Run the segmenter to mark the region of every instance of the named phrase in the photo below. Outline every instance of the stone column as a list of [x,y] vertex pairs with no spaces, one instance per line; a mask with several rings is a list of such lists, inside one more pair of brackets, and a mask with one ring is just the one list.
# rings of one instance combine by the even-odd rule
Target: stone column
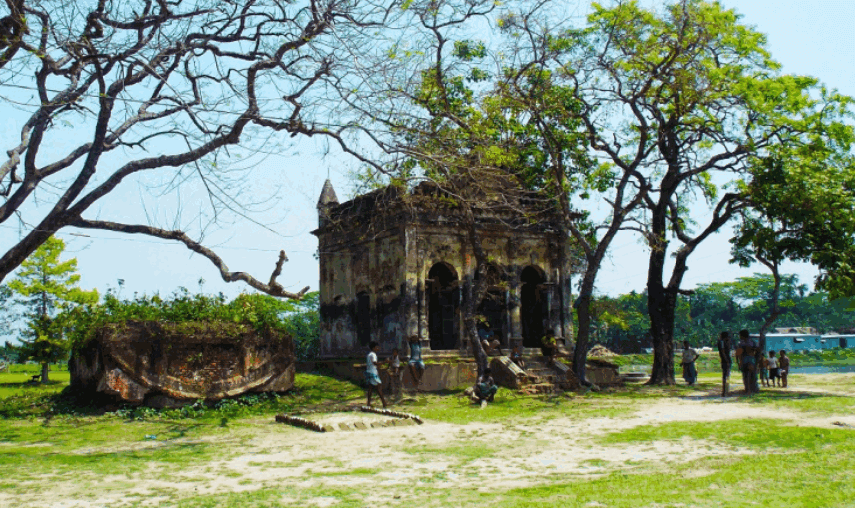
[[503,319],[503,327],[505,332],[504,337],[506,343],[501,345],[506,348],[512,348],[512,330],[510,308],[511,298],[510,293],[510,289],[506,289],[503,293],[504,306]]
[[405,261],[403,265],[404,294],[402,295],[404,304],[403,313],[404,324],[402,342],[399,347],[405,348],[407,342],[411,336],[421,336],[420,311],[422,307],[421,297],[423,292],[422,285],[421,268],[418,261],[418,243],[414,229],[406,226],[402,230]]
[[[466,275],[460,279],[461,282],[456,290],[458,295],[458,304],[456,308],[456,314],[458,329],[458,345],[460,350],[465,354],[471,350],[468,338],[466,334],[466,330],[463,315],[463,307],[467,292],[463,290],[466,285],[471,285],[471,278]],[[468,273],[468,263],[465,267]]]
[[508,299],[508,315],[510,324],[509,331],[510,334],[508,347],[513,348],[513,346],[518,344],[522,347],[521,301],[521,287],[519,281],[519,275],[518,270],[515,270],[509,282]]

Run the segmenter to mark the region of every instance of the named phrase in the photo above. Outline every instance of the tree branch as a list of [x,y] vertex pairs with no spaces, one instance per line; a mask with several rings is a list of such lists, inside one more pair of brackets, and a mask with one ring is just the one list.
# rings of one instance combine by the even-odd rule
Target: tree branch
[[189,249],[207,258],[216,266],[225,282],[242,281],[257,290],[273,296],[299,300],[310,288],[306,287],[296,293],[286,291],[276,280],[281,273],[283,264],[288,260],[284,250],[280,252],[279,256],[269,280],[266,284],[244,272],[232,272],[221,258],[210,249],[193,240],[185,232],[178,230],[167,230],[145,225],[133,225],[104,221],[93,221],[80,218],[69,222],[70,226],[86,229],[95,229],[113,231],[132,234],[141,234],[169,240],[174,240],[182,243]]

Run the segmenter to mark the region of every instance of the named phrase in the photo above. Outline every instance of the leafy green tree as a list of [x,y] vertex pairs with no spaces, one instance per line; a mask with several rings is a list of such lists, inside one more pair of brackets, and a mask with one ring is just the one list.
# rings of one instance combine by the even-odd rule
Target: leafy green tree
[[[575,52],[577,58],[566,66],[590,136],[592,149],[621,173],[630,173],[640,187],[649,188],[638,223],[650,249],[647,282],[651,334],[655,352],[651,384],[674,384],[673,351],[675,323],[680,295],[689,293],[681,287],[691,253],[751,202],[739,187],[722,193],[723,184],[750,180],[750,172],[765,158],[803,147],[809,151],[820,145],[836,156],[846,151],[853,132],[847,124],[849,99],[823,89],[814,78],[779,74],[780,65],[767,53],[765,36],[739,22],[739,15],[715,2],[682,0],[668,3],[659,11],[645,9],[632,0],[608,8],[596,5]],[[823,159],[814,162],[819,172],[833,170]],[[698,208],[701,201],[709,205],[703,214],[691,215]],[[666,273],[669,257],[673,257],[673,267]]]
[[756,261],[769,268],[773,282],[769,297],[768,312],[760,329],[761,348],[765,349],[765,333],[782,312],[778,303],[781,280],[779,268],[784,259],[814,263],[821,271],[815,286],[829,289],[834,297],[855,295],[855,213],[855,157],[850,153],[852,134],[850,127],[803,145],[780,147],[775,155],[759,161],[753,172],[753,179],[744,189],[753,207],[741,212],[741,222],[732,241],[733,261],[745,267]]
[[3,283],[0,287],[0,335],[10,335],[12,332],[11,324],[14,318],[13,309],[13,294],[10,288]]
[[319,308],[319,292],[309,292],[300,301],[289,301],[283,302],[286,307],[282,320],[285,328],[294,339],[295,353],[298,359],[307,360],[316,358],[319,353],[320,319]]
[[98,300],[97,290],[87,291],[81,290],[77,284],[80,278],[77,272],[77,261],[73,258],[64,262],[60,258],[65,248],[65,243],[60,239],[51,237],[36,249],[22,264],[15,278],[8,283],[9,288],[16,296],[17,303],[24,308],[24,317],[27,321],[26,329],[22,331],[21,355],[42,364],[41,383],[48,383],[49,364],[63,359],[68,352],[69,344],[63,334],[64,320],[53,317],[60,311],[64,311],[81,304],[95,304]]
[[[629,174],[618,173],[590,157],[589,136],[580,113],[583,106],[574,94],[574,85],[563,68],[577,35],[549,22],[541,25],[535,19],[549,20],[552,7],[564,7],[552,2],[512,2],[504,4],[498,19],[499,28],[490,44],[459,36],[460,25],[437,17],[454,2],[430,2],[423,21],[433,37],[427,68],[420,74],[415,92],[402,85],[402,98],[417,107],[395,110],[385,120],[396,137],[389,143],[389,153],[405,153],[411,163],[398,166],[397,178],[404,179],[419,175],[434,181],[458,203],[479,211],[500,205],[509,208],[518,198],[556,211],[549,217],[563,242],[559,250],[564,266],[578,265],[584,272],[574,306],[577,322],[573,370],[582,384],[589,384],[584,373],[590,333],[602,324],[591,316],[596,277],[608,249],[631,211],[640,205],[645,191]],[[474,321],[466,318],[476,308],[483,295],[479,282],[485,280],[486,257],[479,246],[480,232],[470,225],[467,229],[479,273],[472,287],[473,295],[464,297],[464,322],[474,335]],[[604,219],[574,209],[571,203],[587,199],[595,200],[610,210]],[[533,224],[540,220],[530,209],[515,210]],[[486,13],[495,9],[494,4],[485,3]],[[564,280],[560,287],[569,287],[569,281]]]

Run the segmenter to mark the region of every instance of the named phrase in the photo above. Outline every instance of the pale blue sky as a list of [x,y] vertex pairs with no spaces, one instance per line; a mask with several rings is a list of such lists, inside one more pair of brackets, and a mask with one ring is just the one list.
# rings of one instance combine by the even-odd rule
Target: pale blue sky
[[[340,199],[350,195],[348,172],[354,164],[339,157],[319,157],[323,147],[307,141],[287,149],[276,146],[276,155],[264,155],[254,159],[266,177],[254,186],[255,191],[272,195],[273,208],[262,215],[275,233],[246,222],[236,222],[223,231],[209,234],[205,245],[216,247],[232,270],[248,271],[263,281],[268,278],[281,248],[290,256],[279,282],[294,291],[308,285],[314,290],[318,284],[318,263],[312,256],[317,247],[316,239],[308,233],[317,226],[315,206],[322,185],[329,173]],[[767,34],[772,56],[783,64],[783,72],[818,77],[822,82],[850,96],[855,96],[855,1],[812,0],[748,1],[724,1],[744,15],[744,22]],[[179,245],[148,237],[123,235],[94,231],[81,231],[90,238],[75,237],[70,229],[58,234],[69,244],[69,252],[79,259],[82,287],[104,290],[120,279],[125,280],[124,297],[136,292],[168,294],[180,286],[197,291],[199,278],[205,279],[204,292],[223,292],[231,296],[249,288],[237,283],[225,284],[209,262]],[[646,252],[635,238],[628,235],[615,241],[612,257],[603,267],[597,284],[600,292],[612,295],[645,288]],[[727,263],[729,247],[726,234],[708,240],[690,259],[684,286],[690,288],[699,283],[731,280],[762,269],[744,270]],[[141,221],[140,193],[134,185],[125,184],[123,191],[103,206],[101,216],[108,220]],[[4,139],[18,138],[20,116],[0,103],[6,121],[0,131]],[[0,226],[0,249],[5,250],[19,235],[8,223]],[[790,264],[784,271],[800,274],[803,282],[811,283],[814,273],[812,267]],[[168,225],[174,211],[174,206],[147,210],[158,217],[161,225]],[[186,209],[203,196],[182,194],[182,201]],[[641,1],[649,6],[655,2]]]

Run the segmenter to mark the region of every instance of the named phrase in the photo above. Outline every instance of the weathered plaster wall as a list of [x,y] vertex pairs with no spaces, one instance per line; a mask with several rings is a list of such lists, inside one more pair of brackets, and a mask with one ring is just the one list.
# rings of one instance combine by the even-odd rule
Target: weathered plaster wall
[[[379,342],[385,355],[397,346],[405,355],[407,337],[419,337],[426,354],[430,355],[431,299],[429,273],[438,262],[446,265],[455,275],[457,313],[454,319],[455,338],[443,341],[443,349],[468,350],[459,309],[463,296],[462,287],[471,283],[476,261],[471,248],[451,208],[433,211],[401,206],[399,191],[382,190],[342,204],[319,204],[321,227],[318,231],[321,271],[321,356],[327,358],[364,356],[370,339]],[[559,337],[571,338],[569,266],[559,251],[560,242],[554,230],[522,227],[508,228],[505,221],[489,219],[482,228],[483,246],[498,274],[492,288],[491,315],[501,333],[503,348],[521,340],[523,333],[521,309],[521,275],[526,267],[533,266],[542,277],[545,289],[543,330]]]
[[398,229],[387,232],[379,238],[358,241],[346,246],[325,244],[322,252],[321,295],[321,351],[323,357],[349,357],[367,354],[367,344],[372,340],[379,342],[383,352],[391,352],[392,348],[403,346],[406,327],[405,303],[414,291],[409,290],[406,278],[405,236]]

